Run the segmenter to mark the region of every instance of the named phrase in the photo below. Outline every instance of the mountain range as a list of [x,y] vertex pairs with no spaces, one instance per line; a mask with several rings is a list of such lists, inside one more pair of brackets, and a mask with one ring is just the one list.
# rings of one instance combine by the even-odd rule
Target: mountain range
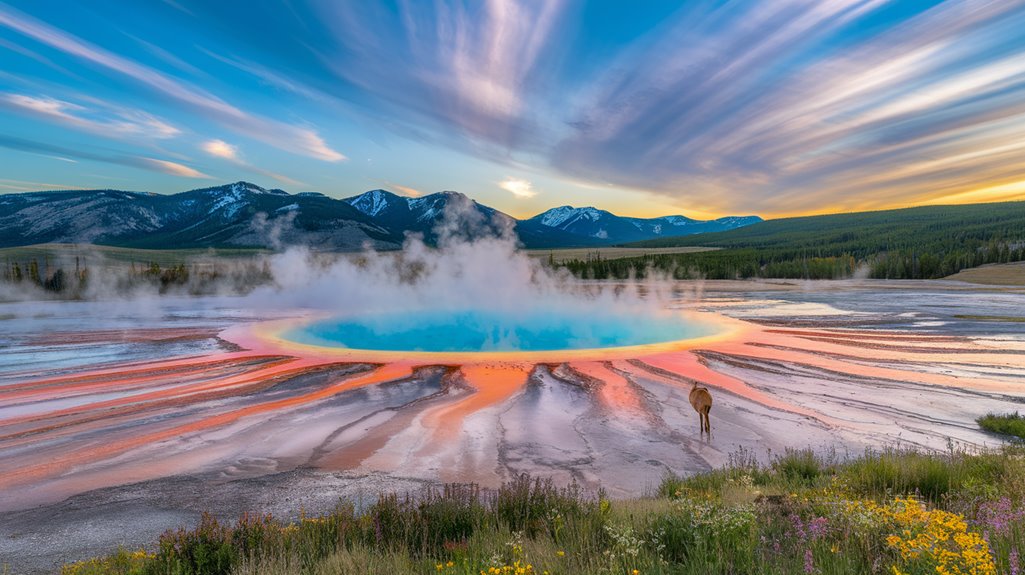
[[82,190],[35,192],[0,195],[0,247],[50,243],[84,243],[145,248],[242,247],[278,247],[297,243],[324,250],[356,250],[368,245],[380,250],[400,247],[407,233],[420,233],[431,243],[448,205],[458,201],[472,208],[486,227],[512,229],[526,248],[549,248],[597,246],[732,229],[762,221],[758,216],[727,217],[703,221],[676,215],[646,219],[619,216],[598,208],[561,206],[522,221],[474,201],[457,192],[443,192],[412,198],[377,189],[341,200],[313,192],[291,194],[279,189],[267,189],[245,181],[169,195],[115,190]]

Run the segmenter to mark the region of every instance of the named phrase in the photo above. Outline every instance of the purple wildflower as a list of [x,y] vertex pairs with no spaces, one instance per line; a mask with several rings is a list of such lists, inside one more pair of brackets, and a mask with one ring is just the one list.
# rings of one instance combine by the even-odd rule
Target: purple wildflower
[[986,502],[980,505],[976,514],[975,522],[985,529],[1000,535],[1008,535],[1013,523],[1019,522],[1025,519],[1025,509],[1015,509],[1010,499],[1003,497],[999,500]]
[[817,517],[808,523],[808,532],[812,541],[814,541],[823,537],[828,533],[828,519],[824,517]]
[[800,516],[796,514],[792,514],[790,517],[791,522],[798,539],[803,541],[807,536],[805,529],[804,523]]
[[804,565],[804,572],[809,575],[814,573],[815,569],[814,564],[814,559],[812,550],[810,548],[805,550]]

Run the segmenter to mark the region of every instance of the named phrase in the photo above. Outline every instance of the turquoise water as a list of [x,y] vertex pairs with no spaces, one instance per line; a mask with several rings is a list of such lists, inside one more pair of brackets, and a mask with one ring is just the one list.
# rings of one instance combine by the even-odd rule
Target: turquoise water
[[572,312],[528,312],[515,314],[475,311],[446,312],[432,311],[398,313],[335,318],[314,322],[287,332],[283,337],[295,342],[314,345],[369,350],[443,352],[507,351],[550,351],[628,346],[694,338],[714,334],[717,330],[712,324],[691,321],[678,314],[632,314],[609,312],[592,313]]

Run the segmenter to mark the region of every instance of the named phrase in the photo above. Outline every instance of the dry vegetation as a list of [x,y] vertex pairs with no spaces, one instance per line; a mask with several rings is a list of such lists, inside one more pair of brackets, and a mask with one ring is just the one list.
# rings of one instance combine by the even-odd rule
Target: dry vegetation
[[246,516],[231,526],[206,517],[196,529],[170,531],[150,550],[120,551],[110,556],[65,566],[63,575],[138,574],[330,575],[352,573],[495,575],[508,574],[836,574],[847,573],[977,575],[1019,572],[1025,540],[1025,463],[1020,447],[976,453],[952,448],[943,454],[898,449],[870,452],[852,460],[800,450],[788,451],[764,466],[742,452],[724,469],[688,478],[666,477],[657,494],[641,499],[612,502],[602,495],[521,478],[491,493],[467,485],[452,485],[407,497],[387,495],[361,513],[342,503],[334,512],[286,523],[262,516]]
[[946,280],[962,281],[972,283],[990,285],[1025,286],[1025,262],[1016,262],[1014,263],[985,265],[977,268],[966,269],[945,278]]
[[695,253],[715,250],[719,248],[696,246],[688,246],[686,247],[640,248],[620,247],[578,248],[528,250],[527,252],[531,257],[541,258],[557,264],[575,260],[583,261],[596,260],[609,260],[649,256],[649,255]]

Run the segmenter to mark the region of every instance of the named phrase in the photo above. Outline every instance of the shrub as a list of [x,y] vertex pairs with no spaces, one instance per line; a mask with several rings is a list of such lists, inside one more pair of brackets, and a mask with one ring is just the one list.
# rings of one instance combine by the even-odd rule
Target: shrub
[[879,451],[867,451],[863,456],[844,465],[842,475],[846,484],[855,491],[870,496],[917,493],[932,502],[937,502],[952,491],[964,485],[990,485],[996,482],[1003,473],[1007,458],[1000,454],[972,454],[952,449],[945,453],[921,453],[913,450],[895,448]]
[[[183,575],[228,575],[239,555],[233,543],[256,544],[251,539],[251,533],[234,537],[234,530],[227,526],[222,525],[211,515],[204,513],[199,526],[194,531],[181,528],[175,531],[169,531],[160,537],[159,549],[149,571],[155,573],[173,573]],[[248,523],[249,518],[243,518],[239,524]]]
[[785,479],[803,485],[812,485],[818,477],[826,472],[825,466],[813,450],[787,448],[783,455],[777,456],[772,463],[772,468]]
[[588,509],[593,509],[594,503],[586,502],[578,485],[574,483],[564,488],[557,488],[550,479],[532,479],[527,475],[521,475],[497,490],[490,502],[489,509],[500,523],[511,531],[522,531],[531,537],[541,531],[551,532],[555,527],[552,520],[556,515],[565,518],[579,516]]
[[990,413],[976,420],[982,429],[995,433],[1011,436],[1020,440],[1025,440],[1025,417],[1016,412],[1012,414],[1001,415]]
[[[129,551],[120,547],[116,552],[106,557],[96,558],[65,565],[61,569],[61,575],[143,575],[147,566],[154,556],[144,550]],[[0,573],[9,573],[5,565]]]

